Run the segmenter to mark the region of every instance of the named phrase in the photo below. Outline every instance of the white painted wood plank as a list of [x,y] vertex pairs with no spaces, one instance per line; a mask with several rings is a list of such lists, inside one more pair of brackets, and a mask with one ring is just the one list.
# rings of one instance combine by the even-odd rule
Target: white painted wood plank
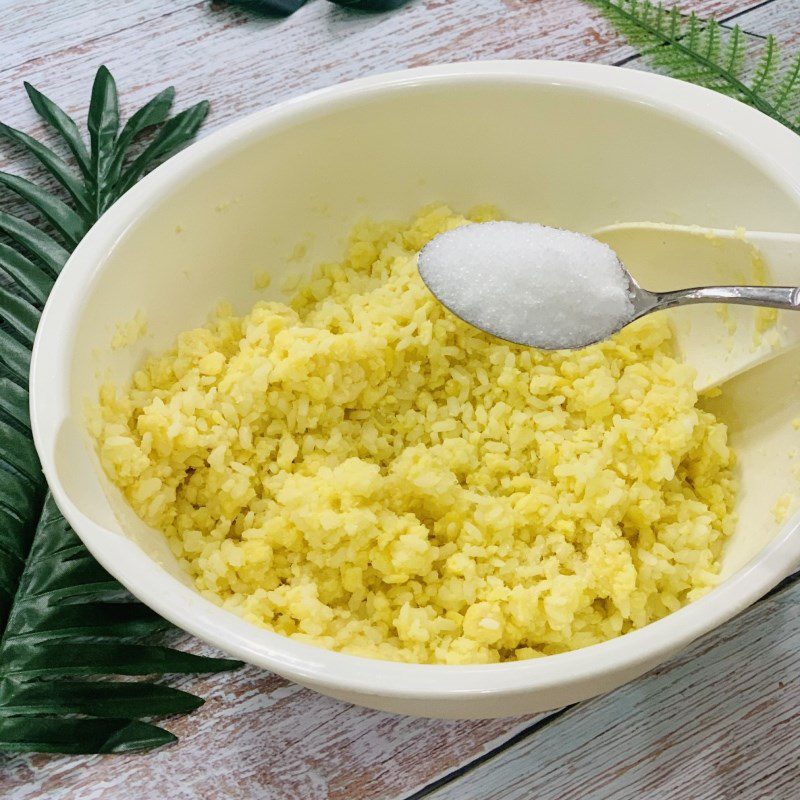
[[693,800],[791,800],[800,784],[800,715],[800,583],[793,584],[701,640],[680,656],[630,685],[571,710],[539,732],[430,795],[430,800],[530,800],[673,800],[684,797]]
[[195,0],[95,0],[91,2],[54,2],[50,0],[0,0],[0,70],[46,56],[56,50],[115,32],[164,15],[191,4],[206,4]]

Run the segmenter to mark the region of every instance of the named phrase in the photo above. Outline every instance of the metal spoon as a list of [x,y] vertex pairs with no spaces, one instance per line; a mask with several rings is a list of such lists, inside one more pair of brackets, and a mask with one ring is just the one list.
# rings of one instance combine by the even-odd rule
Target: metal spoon
[[[626,270],[629,281],[634,314],[626,325],[652,312],[688,305],[708,303],[725,303],[737,305],[758,306],[789,310],[800,310],[800,287],[764,286],[745,285],[735,286],[706,286],[663,292],[649,291],[639,286]],[[587,345],[601,340],[597,339]]]
[[[629,264],[639,277],[656,284],[675,285],[675,280],[738,278],[748,276],[753,258],[762,255],[767,274],[790,280],[800,278],[800,234],[758,233],[650,223],[629,223],[600,229],[592,235],[611,246],[621,259],[618,266],[627,280],[633,312],[617,329],[558,349],[577,349],[602,341],[636,320],[653,312],[687,306],[719,303],[800,311],[800,286],[704,285],[685,289],[649,290],[642,287],[622,263]],[[781,330],[778,339],[753,346],[752,326],[744,326],[734,339],[724,326],[731,324],[715,314],[691,312],[677,327],[678,348],[698,370],[697,389],[703,389],[720,382],[800,341],[800,314],[790,331]],[[426,247],[419,256],[419,273],[430,290],[447,306],[427,282]],[[556,348],[534,342],[505,339],[550,350]],[[463,320],[474,325],[476,320]]]

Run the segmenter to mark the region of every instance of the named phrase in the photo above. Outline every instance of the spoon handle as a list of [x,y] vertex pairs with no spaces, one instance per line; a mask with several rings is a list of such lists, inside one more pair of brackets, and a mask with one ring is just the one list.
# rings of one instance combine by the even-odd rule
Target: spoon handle
[[725,303],[768,307],[791,310],[800,310],[800,287],[748,286],[709,286],[666,292],[653,292],[656,301],[653,310],[700,303]]

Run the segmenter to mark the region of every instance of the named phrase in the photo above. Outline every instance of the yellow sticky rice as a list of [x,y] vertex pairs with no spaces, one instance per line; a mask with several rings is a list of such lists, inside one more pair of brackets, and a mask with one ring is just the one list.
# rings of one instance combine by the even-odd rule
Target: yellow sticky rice
[[525,659],[587,646],[644,626],[703,594],[715,583],[721,549],[733,526],[734,460],[725,425],[697,405],[692,369],[672,357],[670,325],[661,314],[643,320],[610,340],[578,352],[545,352],[506,344],[459,321],[430,295],[416,272],[416,253],[433,235],[492,215],[484,208],[465,218],[439,206],[427,208],[409,224],[361,224],[352,231],[344,260],[320,266],[288,303],[260,302],[244,317],[222,306],[206,326],[180,334],[174,348],[145,362],[128,387],[104,386],[93,425],[104,469],[142,519],[165,533],[172,550],[202,595],[254,623],[305,642],[353,654],[410,662],[463,664]]

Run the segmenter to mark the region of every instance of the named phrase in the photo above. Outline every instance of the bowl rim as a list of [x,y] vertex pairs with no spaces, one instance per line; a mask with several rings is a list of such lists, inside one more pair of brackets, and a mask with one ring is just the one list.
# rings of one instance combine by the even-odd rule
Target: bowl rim
[[87,518],[71,500],[60,481],[55,466],[55,439],[69,408],[69,374],[73,343],[70,334],[96,276],[100,273],[110,251],[163,192],[190,178],[192,173],[263,136],[321,114],[389,93],[432,86],[508,82],[585,90],[647,105],[660,112],[678,116],[718,137],[759,165],[775,182],[800,196],[800,138],[776,121],[743,104],[706,89],[658,75],[595,64],[548,61],[483,61],[414,68],[359,79],[291,98],[223,126],[167,161],[137,184],[98,221],[69,258],[46,304],[34,342],[30,372],[30,413],[34,440],[46,478],[58,507],[94,557],[136,597],[172,623],[233,656],[293,679],[336,692],[352,692],[364,696],[439,700],[527,693],[570,685],[590,685],[607,674],[640,672],[746,608],[800,565],[800,514],[794,516],[761,552],[705,596],[654,623],[620,637],[577,650],[533,660],[477,665],[436,665],[384,661],[327,650],[260,628],[213,604],[169,574],[129,540]]

